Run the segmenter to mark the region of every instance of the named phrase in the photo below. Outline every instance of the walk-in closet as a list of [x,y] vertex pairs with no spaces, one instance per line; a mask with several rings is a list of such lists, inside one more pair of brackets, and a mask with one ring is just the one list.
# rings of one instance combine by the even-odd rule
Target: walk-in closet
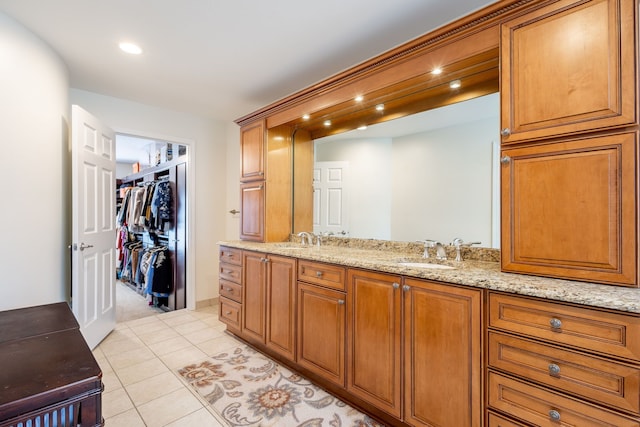
[[186,308],[186,263],[187,175],[187,146],[164,141],[159,141],[125,135],[116,135],[117,176],[116,189],[117,213],[116,220],[118,231],[115,240],[117,252],[116,269],[117,279],[140,295],[140,305],[145,304],[168,311]]

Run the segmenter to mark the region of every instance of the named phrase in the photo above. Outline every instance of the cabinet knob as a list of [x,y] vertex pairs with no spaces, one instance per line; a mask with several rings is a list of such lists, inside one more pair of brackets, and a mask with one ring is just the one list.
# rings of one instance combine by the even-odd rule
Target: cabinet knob
[[399,283],[394,282],[393,285],[392,285],[394,289],[399,289],[400,286]]
[[550,363],[548,367],[549,373],[550,375],[557,376],[560,374],[560,368],[557,364],[553,363]]
[[500,163],[503,164],[509,164],[511,161],[511,157],[507,156],[503,156],[502,158],[501,156]]
[[262,258],[261,257],[260,262],[266,263],[270,260],[267,258]]
[[408,285],[403,285],[403,292],[404,290],[406,292],[410,290],[410,286]]
[[551,327],[554,329],[560,329],[562,326],[562,322],[560,319],[556,318],[552,318],[549,322]]
[[316,271],[316,276],[317,278],[321,278],[323,276],[323,272],[321,271]]
[[339,305],[343,305],[345,304],[345,300],[341,299],[339,299],[338,302]]
[[550,410],[548,414],[549,414],[550,421],[551,420],[555,422],[556,422],[560,421],[561,417],[560,413],[558,411],[554,410]]
[[511,131],[510,128],[503,128],[500,133],[502,136],[507,137],[511,135]]

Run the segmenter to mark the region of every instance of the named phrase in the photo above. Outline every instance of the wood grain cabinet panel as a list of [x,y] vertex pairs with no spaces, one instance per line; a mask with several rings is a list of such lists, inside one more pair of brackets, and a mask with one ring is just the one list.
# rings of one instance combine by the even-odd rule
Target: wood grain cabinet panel
[[503,144],[565,134],[637,124],[636,99],[637,87],[635,55],[637,7],[634,0],[591,0],[587,1],[561,0],[503,23],[501,29],[501,82],[502,128],[510,131],[503,136]]
[[298,279],[310,283],[342,291],[345,291],[345,283],[346,269],[340,266],[304,260],[300,260],[298,264]]
[[488,379],[488,394],[489,404],[495,409],[538,426],[543,427],[571,426],[590,427],[639,427],[640,423],[635,420],[587,403],[539,388],[493,372],[489,372]]
[[476,289],[464,288],[405,278],[403,289],[404,333],[404,371],[405,377],[404,410],[404,421],[414,426],[438,426],[481,427],[483,418],[482,389],[482,292]]
[[526,340],[497,333],[489,332],[489,366],[517,375],[547,386],[554,390],[571,393],[595,402],[605,403],[633,413],[640,413],[640,370],[636,367],[615,362]]
[[269,255],[267,268],[268,274],[266,309],[266,335],[265,340],[267,347],[290,360],[294,361],[296,345],[295,337],[296,311],[296,260],[292,258]]
[[298,315],[297,364],[319,375],[323,378],[341,387],[345,387],[345,360],[346,314],[345,293],[323,288],[319,286],[298,282]]
[[265,241],[265,204],[266,184],[262,181],[244,183],[240,185],[241,199],[241,207],[240,238],[243,240],[260,241]]
[[242,286],[239,284],[220,279],[219,284],[219,291],[220,295],[235,301],[241,304],[241,294]]
[[244,337],[264,344],[266,331],[266,289],[267,261],[266,254],[255,252],[244,251],[242,267],[243,271],[242,295],[243,304],[242,321],[241,325],[243,338]]
[[219,315],[219,320],[226,324],[228,329],[233,332],[239,333],[241,329],[241,319],[242,307],[240,303],[231,300],[225,297],[221,296],[220,298]]
[[220,263],[232,264],[237,265],[242,265],[242,252],[240,249],[221,246],[219,252],[219,259]]
[[517,423],[513,421],[498,415],[491,412],[488,415],[488,427],[528,427],[528,425],[524,424]]
[[240,128],[240,135],[241,176],[240,179],[243,182],[257,180],[263,180],[265,173],[265,120],[259,120]]
[[349,269],[347,275],[347,317],[348,345],[347,390],[351,393],[399,419],[401,415],[401,302],[402,296],[400,288],[401,277],[387,274]]
[[636,159],[637,132],[632,132],[594,137],[586,137],[569,141],[502,150],[502,270],[627,286],[637,286]]
[[491,293],[489,297],[489,327],[544,340],[552,344],[558,344],[597,353],[609,357],[614,357],[631,360],[636,362],[640,361],[640,317],[633,316],[590,309],[499,294]]

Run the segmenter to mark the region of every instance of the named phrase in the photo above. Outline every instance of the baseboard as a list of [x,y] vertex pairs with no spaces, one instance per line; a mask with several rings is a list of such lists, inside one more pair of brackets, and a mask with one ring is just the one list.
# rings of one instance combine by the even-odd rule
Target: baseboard
[[206,299],[204,300],[196,301],[196,310],[211,306],[217,306],[219,303],[219,297],[215,297],[215,298]]

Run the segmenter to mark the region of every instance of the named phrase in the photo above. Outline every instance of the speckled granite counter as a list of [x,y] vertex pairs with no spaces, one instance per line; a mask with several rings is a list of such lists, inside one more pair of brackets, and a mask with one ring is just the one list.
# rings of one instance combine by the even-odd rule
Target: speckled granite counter
[[[402,247],[383,243],[373,245],[376,249],[351,247],[347,244],[315,246],[302,246],[297,243],[258,243],[243,241],[221,241],[218,245],[293,257],[308,260],[324,262],[431,280],[474,287],[501,291],[559,301],[617,310],[640,314],[640,289],[564,280],[500,272],[500,264],[495,261],[466,260],[462,262],[448,261],[441,262],[433,259],[423,259],[421,247],[413,244]],[[426,262],[444,264],[455,267],[452,269],[414,268],[401,265],[400,262]],[[491,255],[483,254],[480,259],[492,259]],[[454,248],[447,248],[449,252]]]

